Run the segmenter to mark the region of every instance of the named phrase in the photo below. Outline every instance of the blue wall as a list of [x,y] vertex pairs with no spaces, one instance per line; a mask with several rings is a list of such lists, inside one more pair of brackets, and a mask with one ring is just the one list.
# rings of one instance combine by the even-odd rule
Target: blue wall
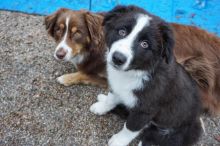
[[220,36],[220,0],[1,0],[0,5],[0,9],[6,10],[19,11],[27,13],[36,14],[46,15],[51,13],[62,7],[70,8],[75,10],[84,9],[91,10],[95,12],[100,11],[107,11],[111,9],[118,4],[122,4],[126,5],[130,4],[134,4],[144,8],[149,11],[167,20],[167,21],[174,22],[191,25],[195,25],[205,29],[216,34]]

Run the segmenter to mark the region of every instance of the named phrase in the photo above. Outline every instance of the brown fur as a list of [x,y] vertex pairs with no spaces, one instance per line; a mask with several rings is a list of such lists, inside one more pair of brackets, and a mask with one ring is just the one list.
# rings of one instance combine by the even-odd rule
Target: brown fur
[[65,84],[63,85],[68,86],[69,86],[73,84],[78,84],[93,85],[99,86],[100,85],[106,86],[106,84],[105,80],[99,79],[101,78],[96,78],[91,75],[89,76],[86,74],[79,71],[74,73],[63,75]]
[[178,62],[181,63],[197,82],[201,90],[203,104],[205,109],[210,111],[212,115],[213,114],[220,114],[220,39],[216,36],[198,28],[193,26],[187,26],[176,24],[172,24],[173,28],[174,28],[175,32],[176,43],[174,51]]
[[[172,23],[172,26],[174,31],[176,43],[175,45],[174,52],[178,62],[183,65],[185,69],[189,72],[199,85],[202,97],[203,107],[207,110],[212,114],[219,115],[220,113],[220,39],[216,36],[207,32],[196,27],[183,25]],[[84,47],[80,49],[79,53],[87,52],[89,54],[83,63],[78,65],[78,70],[84,74],[90,76],[90,78],[85,77],[83,81],[79,81],[82,83],[87,84],[87,79],[90,84],[97,85],[96,78],[97,76],[99,82],[101,77],[100,74],[105,75],[105,64],[104,60],[105,52],[102,23],[103,15],[95,13],[97,14],[84,11],[73,11],[62,9],[50,16],[46,17],[45,21],[48,32],[52,37],[57,38],[53,34],[49,28],[54,27],[54,25],[49,24],[48,21],[53,21],[52,18],[55,17],[59,17],[59,15],[65,11],[76,17],[78,21],[85,20],[86,24],[81,24],[81,28],[89,30],[88,36],[83,36],[87,41],[85,42],[89,43],[88,48]],[[70,81],[70,86],[73,79],[75,84],[79,84],[71,74],[67,80]],[[100,83],[106,85],[106,82],[101,81]],[[80,45],[85,46],[85,43]],[[66,17],[63,14],[62,17]],[[75,48],[74,45],[71,47]],[[82,15],[86,17],[82,17]]]

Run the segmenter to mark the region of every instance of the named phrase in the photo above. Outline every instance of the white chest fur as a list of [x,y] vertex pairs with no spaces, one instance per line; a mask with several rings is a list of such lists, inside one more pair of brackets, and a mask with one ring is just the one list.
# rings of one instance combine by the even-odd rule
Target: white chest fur
[[133,90],[137,89],[141,89],[143,86],[143,80],[149,80],[147,73],[148,72],[140,71],[123,71],[117,70],[111,65],[108,64],[107,66],[108,76],[108,80],[112,90],[116,97],[117,98],[119,98],[120,102],[127,106],[129,108],[130,108],[134,107],[137,101],[137,97],[133,94]]

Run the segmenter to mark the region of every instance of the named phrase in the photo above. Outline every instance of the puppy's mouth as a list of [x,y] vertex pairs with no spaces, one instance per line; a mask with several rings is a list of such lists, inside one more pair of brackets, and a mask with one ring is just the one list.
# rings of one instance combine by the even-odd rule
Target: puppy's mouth
[[115,64],[111,61],[109,64],[114,67],[114,68],[118,70],[122,70],[122,67]]
[[111,61],[107,63],[112,66],[115,70],[126,72],[132,70],[132,69],[128,67],[129,68],[124,68],[123,66],[117,65],[113,62]]

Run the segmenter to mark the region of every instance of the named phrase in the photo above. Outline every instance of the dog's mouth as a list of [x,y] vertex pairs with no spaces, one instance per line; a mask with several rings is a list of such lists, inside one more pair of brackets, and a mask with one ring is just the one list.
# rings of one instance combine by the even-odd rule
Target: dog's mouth
[[111,61],[108,63],[116,70],[126,72],[131,70],[133,69],[127,68],[124,69],[123,66],[120,66],[115,64]]

